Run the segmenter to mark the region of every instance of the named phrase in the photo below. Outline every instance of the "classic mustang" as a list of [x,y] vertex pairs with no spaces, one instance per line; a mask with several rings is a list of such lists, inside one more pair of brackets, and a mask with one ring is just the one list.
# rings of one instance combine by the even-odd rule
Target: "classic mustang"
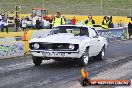
[[106,49],[108,44],[107,40],[103,37],[99,36],[97,31],[93,28],[85,26],[73,25],[63,25],[55,27],[46,35],[48,36],[36,38],[31,39],[29,43],[30,50],[33,56],[33,63],[36,65],[41,65],[43,59],[44,60],[50,59],[57,60],[62,60],[71,59],[78,60],[80,65],[82,66],[86,66],[88,63],[90,57],[96,57],[101,60],[104,58],[105,53],[105,49]]

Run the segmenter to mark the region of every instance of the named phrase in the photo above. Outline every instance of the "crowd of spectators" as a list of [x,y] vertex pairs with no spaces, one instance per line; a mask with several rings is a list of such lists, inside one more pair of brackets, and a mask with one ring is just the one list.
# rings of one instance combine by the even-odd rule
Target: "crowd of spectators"
[[[30,21],[32,23],[31,21],[33,20],[28,18],[30,17],[21,18],[17,15],[15,16],[14,21],[14,28],[13,28],[14,30],[12,31],[17,32],[20,30],[25,31],[27,31],[27,29],[32,28],[39,29],[37,30],[42,29],[43,29],[46,23],[47,23],[49,28],[51,29],[53,26],[64,25],[79,25],[77,24],[85,25],[93,27],[97,26],[96,22],[95,21],[91,15],[89,15],[87,19],[85,21],[81,21],[77,20],[75,16],[72,17],[74,18],[69,19],[64,16],[63,15],[62,17],[60,12],[57,12],[55,17],[53,14],[48,20],[46,19],[41,18],[39,17],[35,20],[35,24],[30,27],[32,25],[28,26],[27,23],[28,25],[28,21]],[[0,14],[0,26],[1,32],[2,32],[6,31],[8,34],[8,15],[2,14]],[[103,29],[114,28],[114,26],[112,16],[104,16],[103,20],[102,21],[102,25],[99,26],[103,28]],[[128,31],[131,36],[132,34],[132,18],[131,20],[128,24]],[[118,25],[118,27],[122,27],[122,23],[123,24],[121,20],[119,20]]]

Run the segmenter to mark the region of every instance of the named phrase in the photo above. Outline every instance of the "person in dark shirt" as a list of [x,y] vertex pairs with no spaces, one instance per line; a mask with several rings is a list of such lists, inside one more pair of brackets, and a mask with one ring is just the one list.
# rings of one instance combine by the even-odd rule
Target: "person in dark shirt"
[[112,20],[112,15],[109,19],[109,22],[108,27],[110,28],[114,28],[114,26]]
[[49,20],[50,24],[50,27],[48,28],[52,29],[52,23],[53,19],[55,19],[54,15],[52,15]]
[[129,38],[132,34],[132,17],[130,21],[128,24],[128,28]]
[[15,32],[17,32],[20,25],[20,20],[18,16],[16,16],[15,21]]
[[39,19],[39,17],[36,21],[36,29],[40,29],[40,25],[41,23]]

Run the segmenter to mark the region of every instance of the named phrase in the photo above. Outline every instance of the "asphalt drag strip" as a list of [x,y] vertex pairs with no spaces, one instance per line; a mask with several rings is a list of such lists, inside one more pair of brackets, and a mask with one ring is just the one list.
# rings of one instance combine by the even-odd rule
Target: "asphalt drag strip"
[[[78,80],[81,76],[81,67],[77,65],[77,63],[73,61],[69,62],[67,61],[59,62],[51,60],[49,60],[43,61],[42,65],[38,67],[34,66],[34,65],[32,62],[32,57],[29,55],[24,55],[26,56],[13,58],[7,59],[1,59],[0,62],[0,88],[69,88],[67,87],[73,88],[77,88],[73,86],[80,85],[78,81]],[[98,74],[101,78],[100,74],[102,74],[106,73],[110,71],[114,71],[113,69],[122,67],[123,66],[132,61],[132,57],[131,55],[132,49],[129,47],[132,47],[132,41],[123,42],[125,41],[121,42],[110,43],[110,44],[107,51],[106,50],[106,55],[105,59],[101,61],[95,60],[91,60],[86,68],[86,70],[88,70],[90,79],[91,78],[98,77]],[[125,76],[119,78],[123,78],[124,79],[128,77],[128,76],[125,75]],[[111,73],[111,75],[116,74],[119,72],[114,72],[116,73]],[[130,78],[132,75],[128,74]],[[108,77],[106,76],[105,76],[106,78]],[[127,66],[126,69],[127,71]]]

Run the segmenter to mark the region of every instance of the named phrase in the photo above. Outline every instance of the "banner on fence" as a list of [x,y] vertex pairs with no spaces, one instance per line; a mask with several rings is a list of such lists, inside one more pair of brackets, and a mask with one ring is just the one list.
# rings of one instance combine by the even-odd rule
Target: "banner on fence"
[[4,43],[0,43],[0,58],[6,58],[13,57],[20,56],[24,55],[24,43],[22,42],[12,42],[8,43],[6,42],[2,42]]
[[128,30],[125,28],[113,28],[115,29],[111,28],[113,29],[108,29],[104,30],[106,29],[102,30],[98,30],[99,34],[104,37],[108,39],[109,40],[123,40],[128,39]]

